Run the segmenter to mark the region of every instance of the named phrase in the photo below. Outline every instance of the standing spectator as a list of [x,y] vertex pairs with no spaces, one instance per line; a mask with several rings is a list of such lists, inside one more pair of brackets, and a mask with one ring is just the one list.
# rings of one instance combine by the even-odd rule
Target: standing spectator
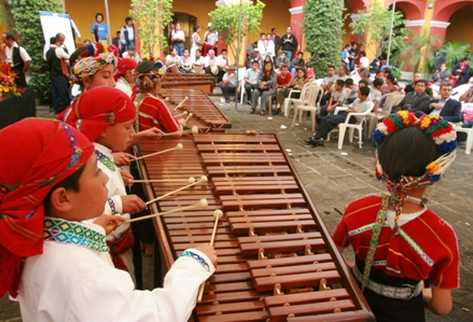
[[282,42],[281,37],[277,35],[276,27],[275,29],[274,26],[271,30],[271,36],[274,43],[275,49],[275,54],[277,55],[282,46]]
[[264,116],[266,108],[268,101],[275,95],[276,87],[276,75],[272,61],[269,60],[264,63],[263,68],[259,76],[258,81],[258,90],[253,92],[252,101],[252,109],[251,113],[256,113],[256,107],[258,103],[258,99],[261,95],[261,100],[260,113]]
[[200,30],[200,26],[196,26],[195,29],[194,33],[192,35],[192,43],[191,48],[190,55],[192,59],[195,59],[197,49],[200,49],[202,44],[201,43]]
[[274,41],[271,34],[267,34],[266,36],[267,44],[267,55],[268,55],[274,60],[276,56],[275,45]]
[[70,77],[67,64],[70,56],[64,46],[65,36],[60,33],[55,36],[55,43],[50,48],[46,54],[46,60],[48,65],[51,84],[51,93],[52,105],[55,112],[57,114],[63,111],[71,103],[71,96],[69,80]]
[[95,22],[92,24],[91,31],[93,33],[95,41],[98,42],[105,43],[107,42],[108,32],[108,27],[104,20],[104,18],[103,14],[99,12],[100,13],[96,13],[95,18]]
[[204,42],[203,51],[202,53],[204,57],[207,56],[208,51],[212,49],[216,52],[216,47],[218,40],[218,32],[213,30],[212,25],[210,22],[204,35]]
[[295,74],[297,68],[305,68],[305,67],[304,53],[301,51],[298,52],[297,52],[295,57],[292,60],[290,65],[290,69],[293,74]]
[[247,70],[244,77],[245,91],[248,101],[252,96],[254,91],[257,91],[258,87],[258,80],[260,72],[260,68],[259,67],[260,65],[258,60],[253,60],[251,68],[247,69]]
[[185,46],[185,34],[183,30],[181,30],[181,26],[180,23],[176,23],[174,32],[172,30],[171,37],[171,41],[173,48],[175,48],[178,56],[182,56],[184,52]]
[[292,32],[292,28],[288,26],[286,34],[282,37],[281,42],[282,40],[282,48],[285,53],[286,51],[286,55],[291,61],[295,51],[298,49],[298,43],[297,39],[293,33]]
[[235,95],[235,91],[237,84],[237,79],[236,75],[235,70],[234,68],[229,68],[225,74],[223,76],[222,81],[220,85],[224,98],[225,102],[229,102],[230,98]]
[[120,48],[120,39],[121,31],[119,30],[120,31],[116,31],[115,37],[112,38],[112,45],[118,48]]
[[430,114],[438,115],[449,122],[461,122],[461,113],[462,107],[460,102],[450,97],[452,89],[450,84],[447,82],[441,84],[439,92],[440,94],[440,99],[435,101],[431,105],[432,111]]
[[362,68],[369,69],[370,65],[370,62],[367,56],[365,51],[361,51],[360,54],[360,61],[359,66]]
[[349,69],[350,60],[350,45],[348,44],[346,44],[342,50],[341,53],[341,59],[345,64]]
[[18,87],[27,87],[26,78],[25,74],[28,70],[31,63],[31,58],[27,52],[24,48],[18,45],[16,38],[14,34],[9,32],[5,36],[5,49],[4,47],[5,62],[11,65],[13,70],[16,73],[15,82]]
[[261,33],[260,36],[260,38],[257,43],[257,47],[258,51],[264,59],[268,54],[268,42],[265,33]]
[[130,48],[136,48],[136,42],[135,44],[136,38],[136,31],[134,23],[132,18],[131,17],[127,17],[126,16],[125,23],[121,29],[120,34],[120,53],[122,53],[126,51]]

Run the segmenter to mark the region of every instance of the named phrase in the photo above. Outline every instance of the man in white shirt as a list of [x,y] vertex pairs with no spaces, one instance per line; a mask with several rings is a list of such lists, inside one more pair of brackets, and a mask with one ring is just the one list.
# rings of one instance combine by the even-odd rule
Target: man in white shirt
[[15,82],[18,87],[27,87],[26,78],[25,74],[28,70],[32,60],[26,50],[22,47],[17,44],[16,38],[14,34],[9,32],[5,37],[5,50],[4,54],[6,63],[11,64],[12,68],[16,74]]
[[258,89],[258,82],[260,73],[259,62],[258,60],[253,60],[252,63],[251,68],[247,69],[244,79],[245,83],[245,92],[248,100],[252,97],[252,93]]
[[227,55],[227,50],[225,49],[224,48],[221,52],[221,54],[217,56],[217,65],[221,68],[226,68],[229,64],[228,58]]
[[122,53],[126,51],[130,48],[136,48],[135,43],[135,36],[136,32],[132,17],[126,17],[125,21],[125,25],[121,28],[120,33],[120,52]]
[[180,57],[179,69],[181,72],[188,73],[192,71],[193,64],[193,60],[191,57],[188,49],[185,49],[182,57]]
[[122,57],[125,58],[129,58],[135,60],[137,64],[141,63],[142,59],[141,58],[136,51],[136,49],[134,48],[128,48],[128,50],[122,54]]
[[204,58],[204,64],[206,72],[214,76],[218,76],[220,72],[220,69],[217,63],[217,57],[215,56],[215,52],[212,48],[208,51],[208,55]]
[[175,48],[178,56],[182,56],[184,52],[185,46],[185,34],[183,30],[181,30],[181,26],[180,23],[177,23],[174,30],[171,33],[171,40],[173,48]]
[[211,49],[216,50],[216,48],[218,40],[218,32],[213,30],[212,25],[210,22],[207,27],[207,29],[204,35],[203,56],[207,55],[209,50]]
[[363,68],[369,69],[370,62],[367,56],[365,51],[361,51],[360,56],[361,54],[360,61],[360,67]]
[[193,59],[193,68],[192,70],[194,73],[201,74],[205,73],[204,67],[205,65],[205,59],[201,54],[201,50],[199,49],[198,48],[195,52],[195,56]]

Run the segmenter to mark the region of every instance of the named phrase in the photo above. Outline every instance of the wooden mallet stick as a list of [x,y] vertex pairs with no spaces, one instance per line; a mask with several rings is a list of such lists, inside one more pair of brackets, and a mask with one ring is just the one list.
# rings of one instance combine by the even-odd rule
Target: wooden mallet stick
[[199,128],[196,126],[191,127],[193,128],[180,132],[173,132],[165,133],[161,134],[161,137],[171,136],[175,136],[191,134],[198,134],[199,132]]
[[150,157],[156,156],[162,154],[176,150],[180,150],[183,149],[183,145],[180,143],[178,143],[175,147],[152,153],[141,156],[134,159],[135,161],[143,159]]
[[205,199],[200,199],[199,201],[188,206],[180,207],[175,208],[165,212],[159,213],[155,213],[148,215],[132,218],[126,221],[127,222],[134,222],[148,219],[160,216],[164,216],[180,212],[187,210],[190,210],[198,208],[206,208],[208,205],[208,200],[204,198]]
[[188,96],[185,96],[183,100],[176,106],[174,110],[176,111],[180,109],[185,103],[188,99]]
[[[210,245],[213,246],[214,244],[217,231],[218,225],[220,219],[223,215],[223,212],[219,209],[218,209],[214,211],[213,216],[215,217],[214,224],[212,232],[210,241]],[[199,290],[197,300],[200,303],[202,301],[204,293],[205,287],[205,281],[202,285],[201,283]]]
[[179,118],[183,117],[183,118],[187,117],[187,116],[189,113],[190,112],[186,111],[185,112],[174,115],[175,118]]
[[194,186],[199,184],[202,183],[206,183],[208,180],[206,176],[202,176],[198,181],[194,177],[190,177],[188,180],[188,184],[177,189],[173,191],[167,192],[167,193],[155,198],[150,200],[145,203],[146,205],[147,206],[158,201],[170,196],[174,194]]
[[189,113],[185,119],[184,120],[182,124],[184,126],[186,125],[189,120],[193,115],[192,113]]

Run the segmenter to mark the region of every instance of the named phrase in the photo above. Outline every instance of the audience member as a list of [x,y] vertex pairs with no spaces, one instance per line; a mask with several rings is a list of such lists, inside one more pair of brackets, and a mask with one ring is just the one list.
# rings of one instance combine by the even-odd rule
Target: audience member
[[258,98],[261,97],[260,112],[264,116],[268,101],[275,95],[276,87],[276,74],[274,70],[274,66],[271,60],[269,60],[263,65],[263,69],[260,74],[258,80],[258,90],[253,92],[252,99],[251,103],[252,109],[251,113],[256,113],[256,109],[258,102]]

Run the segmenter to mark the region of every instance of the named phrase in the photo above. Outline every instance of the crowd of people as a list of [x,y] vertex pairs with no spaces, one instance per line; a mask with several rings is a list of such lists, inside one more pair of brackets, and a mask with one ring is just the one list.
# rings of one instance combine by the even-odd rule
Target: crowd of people
[[[386,182],[388,193],[382,197],[369,196],[350,203],[332,237],[340,250],[350,245],[354,248],[356,255],[353,271],[379,321],[402,321],[409,313],[415,321],[424,321],[424,303],[437,313],[446,315],[452,308],[452,289],[459,287],[459,255],[455,232],[443,219],[425,206],[425,187],[436,182],[455,158],[456,138],[451,122],[462,121],[461,104],[451,97],[452,83],[440,81],[438,98],[430,88],[431,84],[417,75],[407,87],[397,81],[389,67],[379,60],[375,71],[364,53],[346,45],[339,66],[329,66],[322,78],[308,65],[290,28],[279,38],[274,29],[248,48],[246,70],[241,83],[237,78],[235,70],[229,64],[226,51],[217,52],[218,35],[210,26],[201,42],[197,27],[190,50],[184,43],[185,35],[178,23],[170,30],[171,50],[163,61],[142,60],[136,55],[135,30],[132,18],[127,18],[114,45],[103,45],[109,35],[100,13],[91,29],[94,39],[81,45],[75,52],[69,53],[64,45],[64,35],[58,32],[44,52],[49,69],[53,105],[58,120],[26,119],[0,131],[0,273],[0,297],[8,292],[19,301],[23,319],[29,321],[119,321],[187,321],[193,310],[200,285],[214,273],[217,257],[212,245],[203,245],[183,251],[165,277],[163,288],[146,291],[137,290],[139,272],[135,270],[132,249],[136,243],[148,243],[150,225],[138,227],[129,223],[130,215],[138,216],[146,212],[143,191],[132,182],[139,176],[131,147],[140,139],[182,135],[186,125],[185,116],[175,112],[170,104],[160,96],[161,79],[165,72],[209,73],[217,78],[226,101],[237,91],[243,91],[253,113],[279,112],[291,90],[300,90],[309,84],[315,84],[323,90],[318,116],[317,131],[306,141],[313,146],[323,145],[330,131],[346,119],[349,112],[363,112],[370,108],[379,116],[374,133],[377,151],[377,176]],[[6,34],[5,60],[19,70],[18,81],[22,83],[31,59],[11,35]],[[397,92],[401,98],[396,104],[388,104],[387,96]],[[459,66],[459,81],[469,66],[464,60]],[[79,87],[76,97],[72,98],[71,82]],[[471,89],[461,100],[471,101],[473,93]],[[424,286],[424,280],[429,280],[432,287]]]

